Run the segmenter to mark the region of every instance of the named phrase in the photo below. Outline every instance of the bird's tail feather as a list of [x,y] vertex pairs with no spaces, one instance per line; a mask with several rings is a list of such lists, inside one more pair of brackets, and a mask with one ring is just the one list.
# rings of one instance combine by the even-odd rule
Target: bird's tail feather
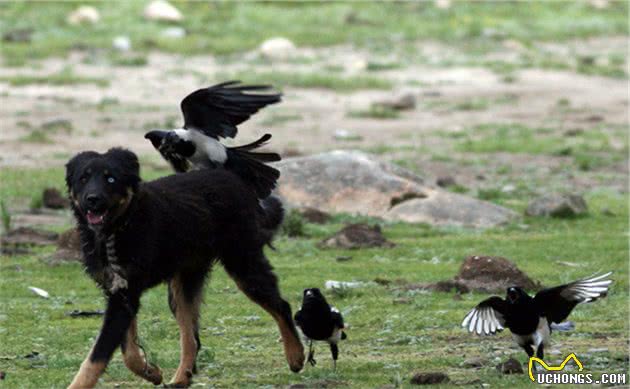
[[269,152],[254,152],[250,151],[263,146],[271,137],[270,133],[265,135],[256,141],[245,145],[227,148],[228,158],[225,164],[225,167],[240,176],[244,181],[253,186],[259,198],[263,199],[269,196],[275,187],[280,174],[278,170],[264,163],[271,162],[281,161],[280,154]]
[[271,242],[283,221],[284,217],[284,208],[280,199],[277,196],[271,195],[259,201],[263,212],[263,216],[261,222],[261,227],[262,238],[265,244],[269,245],[273,249]]

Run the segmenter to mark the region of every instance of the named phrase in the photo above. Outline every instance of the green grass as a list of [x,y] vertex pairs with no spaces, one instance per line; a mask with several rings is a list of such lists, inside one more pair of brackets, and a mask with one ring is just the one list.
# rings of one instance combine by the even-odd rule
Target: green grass
[[[530,127],[518,124],[484,124],[463,132],[464,136],[455,146],[456,150],[473,153],[507,153],[541,155],[572,156],[575,164],[581,170],[589,170],[619,161],[627,154],[628,146],[628,139],[622,127],[614,126],[589,129],[578,133],[574,136],[565,136],[555,135],[553,129]],[[613,137],[623,143],[622,148],[613,148],[611,144]],[[452,134],[444,134],[444,136],[452,136]]]
[[93,84],[101,87],[105,87],[109,85],[109,80],[102,78],[78,76],[69,68],[67,68],[55,73],[46,76],[32,75],[26,75],[4,76],[0,77],[0,82],[7,82],[13,86],[21,86],[33,84],[65,85],[86,84]]
[[474,41],[479,39],[558,40],[627,33],[627,2],[615,1],[605,10],[595,10],[585,2],[457,2],[448,10],[436,9],[431,2],[406,2],[385,4],[374,2],[283,3],[267,2],[178,2],[177,6],[184,15],[187,34],[183,39],[164,38],[160,34],[169,24],[146,21],[142,16],[143,2],[120,1],[116,3],[98,1],[90,3],[101,12],[101,21],[95,25],[71,26],[65,22],[66,16],[82,2],[48,2],[44,3],[10,2],[0,3],[0,34],[19,28],[31,27],[35,29],[31,43],[2,42],[2,56],[6,64],[19,65],[29,60],[68,53],[72,48],[97,48],[111,50],[113,37],[123,34],[129,36],[135,49],[140,51],[159,50],[187,54],[227,54],[249,50],[258,46],[262,40],[275,36],[284,36],[294,41],[298,46],[322,46],[346,43],[372,47],[377,41],[384,50],[403,41],[431,39],[457,43]]
[[345,76],[312,72],[295,72],[275,71],[273,72],[244,72],[218,75],[217,79],[237,79],[247,83],[255,83],[272,84],[276,87],[282,88],[288,86],[292,87],[311,88],[321,88],[333,90],[339,92],[351,92],[363,89],[392,89],[393,83],[388,80],[370,76]]
[[[500,255],[512,259],[530,276],[546,285],[555,285],[603,270],[615,270],[615,282],[608,297],[595,303],[579,306],[570,317],[577,323],[577,331],[554,334],[553,347],[561,351],[553,360],[572,352],[576,353],[590,373],[627,371],[628,314],[628,205],[622,195],[597,194],[587,198],[592,209],[607,207],[618,216],[612,217],[593,212],[589,217],[569,220],[525,219],[526,229],[519,224],[480,232],[457,229],[440,231],[424,225],[386,224],[383,232],[398,245],[393,249],[345,250],[319,250],[315,243],[354,218],[339,215],[326,225],[304,225],[308,238],[292,239],[281,236],[276,242],[277,250],[267,252],[279,277],[283,294],[294,308],[299,304],[303,287],[322,287],[327,279],[369,281],[377,278],[415,282],[430,282],[450,278],[456,273],[464,257],[476,254]],[[452,378],[450,387],[477,379],[494,387],[532,387],[525,375],[501,376],[494,368],[493,346],[506,347],[502,360],[512,355],[524,363],[524,353],[512,344],[510,334],[504,333],[493,338],[478,338],[466,334],[458,325],[468,310],[488,294],[465,294],[462,300],[454,300],[451,293],[413,293],[377,285],[344,293],[326,293],[328,300],[342,310],[349,325],[348,340],[342,343],[338,371],[333,373],[326,345],[317,345],[318,364],[297,375],[289,372],[284,360],[276,326],[266,313],[243,296],[221,268],[217,266],[206,289],[201,324],[202,351],[196,383],[221,387],[282,386],[299,383],[310,385],[327,382],[354,388],[379,387],[397,380],[406,386],[415,371],[443,371]],[[74,309],[102,309],[102,297],[77,262],[52,267],[37,260],[51,251],[48,247],[32,256],[0,257],[0,293],[3,297],[0,314],[1,371],[6,372],[4,388],[32,388],[64,386],[69,382],[89,349],[100,327],[100,318],[72,319],[65,314]],[[160,365],[167,379],[174,373],[179,357],[177,326],[167,307],[165,287],[160,286],[144,294],[139,318],[140,339],[151,361]],[[101,382],[102,387],[150,387],[125,368],[117,352]],[[463,368],[461,363],[470,356],[487,360],[480,370]],[[41,299],[28,291],[27,285],[46,289],[51,295],[51,299]],[[593,354],[587,351],[595,347],[606,347],[609,351]],[[565,267],[556,261],[573,262],[580,267]],[[22,358],[33,351],[40,352],[36,359]],[[394,299],[407,298],[409,304],[393,304]],[[351,256],[350,261],[336,262],[338,256]],[[525,203],[515,206],[520,212]]]

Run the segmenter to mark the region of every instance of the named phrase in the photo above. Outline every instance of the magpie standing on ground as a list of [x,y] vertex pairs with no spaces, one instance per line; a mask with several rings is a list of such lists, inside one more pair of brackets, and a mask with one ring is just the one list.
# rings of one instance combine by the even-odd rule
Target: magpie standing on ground
[[252,151],[262,146],[272,137],[269,133],[254,142],[236,147],[226,147],[220,142],[220,138],[234,138],[237,133],[237,126],[245,121],[263,107],[280,101],[282,95],[266,93],[271,87],[263,85],[241,85],[239,81],[228,81],[193,92],[184,98],[180,104],[184,119],[183,128],[166,131],[156,130],[148,132],[145,136],[178,173],[185,172],[190,169],[213,168],[222,167],[240,176],[244,181],[253,186],[259,198],[266,198],[275,187],[280,172],[264,163],[281,160],[280,155],[273,153]]
[[509,328],[517,344],[524,349],[529,357],[535,356],[543,360],[544,354],[544,347],[549,344],[551,330],[566,319],[577,304],[591,302],[607,295],[609,285],[614,281],[608,279],[612,272],[601,275],[591,277],[548,289],[541,290],[532,298],[522,289],[518,287],[508,287],[505,300],[497,296],[491,297],[481,302],[467,314],[462,323],[462,327],[467,328],[469,332],[481,335],[493,335],[505,328]]
[[339,341],[347,338],[343,328],[345,328],[343,318],[340,312],[334,307],[330,306],[318,288],[304,289],[302,307],[296,313],[294,318],[297,325],[299,327],[309,343],[309,348],[308,361],[313,367],[316,363],[314,358],[313,341],[324,341],[329,343],[335,371],[339,350],[337,344]]

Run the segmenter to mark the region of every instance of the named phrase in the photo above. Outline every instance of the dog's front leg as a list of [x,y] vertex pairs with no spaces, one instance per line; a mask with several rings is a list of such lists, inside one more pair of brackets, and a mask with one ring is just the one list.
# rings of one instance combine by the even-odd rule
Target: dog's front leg
[[117,347],[121,345],[130,326],[137,313],[139,306],[139,296],[132,297],[118,293],[108,297],[107,308],[105,314],[104,322],[97,340],[69,386],[70,389],[85,388],[91,388],[95,386],[99,378],[102,374]]

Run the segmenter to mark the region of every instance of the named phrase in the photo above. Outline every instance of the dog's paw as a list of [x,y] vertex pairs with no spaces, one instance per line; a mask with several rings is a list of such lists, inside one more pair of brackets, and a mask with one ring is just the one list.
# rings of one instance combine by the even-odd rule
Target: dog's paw
[[297,350],[293,352],[288,354],[287,355],[287,361],[289,365],[291,371],[296,373],[302,370],[303,366],[304,366],[305,358],[304,354],[302,350],[298,351]]
[[158,385],[162,383],[163,379],[162,373],[160,369],[157,365],[151,363],[146,365],[146,367],[143,375],[146,380],[154,384],[154,385]]

